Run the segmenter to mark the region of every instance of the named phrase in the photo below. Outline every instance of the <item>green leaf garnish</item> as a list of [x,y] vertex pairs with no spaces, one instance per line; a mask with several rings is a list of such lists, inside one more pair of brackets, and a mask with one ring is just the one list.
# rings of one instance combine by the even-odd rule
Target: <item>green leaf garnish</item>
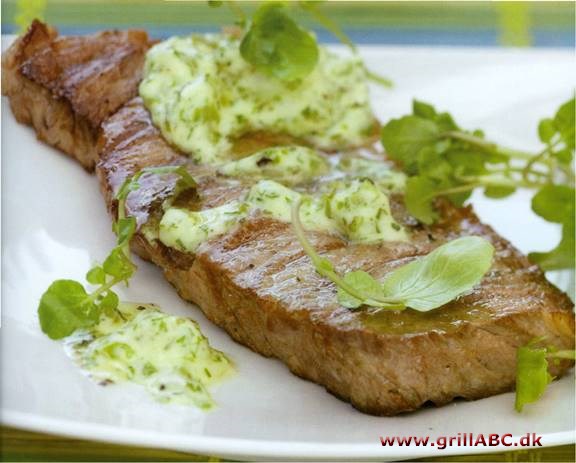
[[526,404],[536,402],[542,395],[553,378],[548,372],[547,350],[544,348],[538,348],[530,346],[524,346],[517,350],[516,396],[515,403],[515,409],[520,413]]
[[406,188],[404,200],[408,209],[412,215],[425,224],[430,224],[436,221],[438,214],[435,209],[433,203],[437,189],[437,183],[430,179],[425,177],[416,176],[408,179],[406,183]]
[[284,5],[275,3],[265,3],[258,8],[253,17],[250,29],[244,37],[240,46],[240,52],[243,58],[261,72],[278,79],[288,82],[304,78],[313,71],[317,63],[319,55],[318,47],[315,38],[307,31],[298,26],[286,13]]
[[131,217],[124,217],[115,222],[114,227],[114,232],[116,233],[118,241],[117,242],[120,247],[128,243],[131,238],[134,234],[136,230],[137,226],[137,222],[134,217],[130,216]]
[[575,189],[564,185],[546,185],[540,189],[532,199],[532,210],[547,221],[557,223],[562,223],[568,221],[574,222],[574,215],[575,209],[574,205]]
[[129,256],[125,251],[123,246],[119,246],[114,248],[104,261],[103,265],[103,269],[106,274],[111,276],[120,281],[126,281],[134,274],[136,267],[132,262]]
[[576,103],[575,98],[573,98],[561,106],[555,115],[554,120],[554,126],[556,129],[567,149],[574,151],[575,146],[576,131],[575,128],[575,121]]
[[548,372],[549,361],[562,359],[571,360],[576,360],[576,351],[572,350],[567,350],[559,351],[551,347],[540,347],[537,345],[542,343],[543,339],[536,339],[527,345],[517,349],[516,382],[516,390],[515,407],[518,412],[522,411],[525,405],[538,401],[554,378]]
[[366,272],[360,270],[348,272],[342,276],[336,271],[330,260],[319,256],[307,238],[299,217],[300,201],[296,201],[292,207],[292,225],[296,235],[305,252],[310,258],[318,273],[332,281],[338,288],[338,300],[341,305],[348,308],[357,308],[363,305],[384,309],[401,310],[408,307],[421,311],[429,311],[444,305],[470,290],[479,282],[491,266],[494,248],[488,241],[476,236],[458,238],[439,247],[426,256],[417,259],[389,273],[382,283]]
[[99,302],[99,308],[103,311],[108,313],[113,310],[117,308],[119,304],[119,298],[117,294],[109,289]]
[[129,193],[139,188],[138,179],[145,174],[177,174],[179,178],[174,189],[174,196],[187,189],[196,188],[196,183],[184,166],[169,166],[158,168],[144,169],[125,181],[115,195],[118,202],[118,218],[113,227],[119,242],[106,258],[101,266],[96,265],[86,273],[86,282],[99,286],[89,294],[81,283],[71,280],[58,280],[52,283],[41,298],[38,310],[39,319],[42,331],[54,340],[68,336],[78,329],[91,327],[97,323],[102,312],[109,312],[118,308],[119,297],[111,288],[122,282],[127,283],[137,268],[130,258],[129,243],[136,230],[136,218],[126,216],[125,204]]
[[404,301],[405,305],[418,311],[428,311],[444,305],[469,291],[479,283],[492,264],[494,248],[487,240],[477,236],[467,236],[450,241],[440,246],[426,256],[417,259],[391,272],[383,281],[382,288],[385,294],[396,299]]
[[95,266],[95,267],[89,270],[86,275],[86,281],[91,284],[96,285],[100,285],[105,283],[106,279],[106,272],[104,272],[103,268],[99,266]]
[[438,126],[432,121],[416,116],[406,116],[399,119],[394,119],[387,123],[382,129],[382,142],[390,158],[397,161],[401,162],[406,173],[413,173],[416,169],[417,157],[422,149],[433,144],[438,140],[440,133]]
[[548,252],[535,252],[529,253],[528,257],[532,262],[536,263],[544,270],[557,270],[574,267],[575,251],[575,236],[576,232],[574,222],[563,223],[562,230],[562,237],[560,242],[557,247]]
[[548,252],[534,252],[529,254],[529,259],[538,264],[543,270],[555,270],[574,266],[575,246],[575,206],[574,202],[575,194],[575,188],[563,185],[546,185],[538,191],[532,200],[532,208],[534,212],[546,220],[550,222],[562,224],[562,237],[560,242],[557,247]]
[[67,336],[73,333],[77,329],[89,327],[97,322],[99,317],[99,310],[93,299],[87,293],[81,284],[72,280],[55,280],[42,296],[40,302],[38,309],[38,314],[41,328],[43,332],[53,339],[59,339]]
[[[354,288],[357,293],[363,296],[362,298],[355,297],[340,286],[338,286],[337,295],[339,303],[345,307],[350,308],[357,308],[364,304],[368,300],[377,301],[386,297],[379,282],[366,272],[360,270],[358,271],[352,271],[345,274],[343,280],[349,287]],[[400,306],[397,308],[404,308]]]
[[563,225],[563,237],[557,248],[547,253],[531,253],[530,258],[545,270],[574,267],[574,189],[575,177],[571,164],[574,154],[574,98],[560,107],[553,118],[544,118],[538,126],[539,139],[547,146],[540,152],[535,154],[507,149],[484,139],[484,134],[480,130],[469,131],[461,130],[449,113],[439,113],[431,104],[414,100],[412,114],[388,122],[382,129],[382,142],[388,154],[409,177],[406,184],[405,201],[408,212],[421,222],[429,225],[439,218],[435,208],[436,198],[444,197],[460,208],[475,189],[482,188],[486,196],[494,199],[503,198],[511,194],[518,188],[531,188],[539,191],[533,201],[533,210],[547,220]]

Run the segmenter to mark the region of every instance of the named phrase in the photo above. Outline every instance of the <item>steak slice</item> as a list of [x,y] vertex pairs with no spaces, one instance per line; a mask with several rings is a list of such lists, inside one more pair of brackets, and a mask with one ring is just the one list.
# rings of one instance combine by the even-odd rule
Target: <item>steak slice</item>
[[39,139],[77,159],[87,170],[92,170],[98,158],[96,143],[100,123],[136,95],[141,77],[145,54],[151,44],[145,31],[107,31],[83,37],[59,37],[56,30],[38,21],[34,21],[26,33],[15,42],[2,58],[2,92],[9,97],[12,111],[17,120],[34,128]]
[[[376,245],[350,245],[333,235],[317,232],[308,233],[315,247],[341,271],[361,268],[379,277],[448,241],[461,236],[478,235],[490,241],[496,250],[493,268],[473,292],[434,311],[423,313],[412,310],[378,312],[351,311],[337,305],[335,285],[317,274],[292,232],[290,225],[255,213],[227,234],[202,245],[195,255],[185,256],[139,234],[132,245],[138,254],[160,266],[181,297],[199,305],[209,319],[223,328],[237,341],[264,355],[280,358],[297,375],[323,385],[331,392],[363,411],[379,415],[390,415],[419,408],[425,403],[444,404],[456,398],[475,399],[510,390],[514,388],[516,349],[536,337],[546,336],[550,343],[562,349],[574,348],[574,318],[570,299],[546,280],[542,272],[488,226],[481,223],[469,207],[459,209],[447,203],[442,204],[442,221],[432,226],[417,224],[406,214],[401,198],[393,198],[394,217],[407,228],[413,239],[408,243],[383,243]],[[187,158],[171,149],[154,126],[140,99],[135,98],[103,124],[101,158],[97,171],[108,207],[115,214],[113,194],[126,178],[144,167],[188,162]],[[250,185],[216,176],[209,168],[189,164],[189,169],[198,181],[201,200],[192,207],[199,209],[217,206],[242,196]],[[128,199],[128,212],[143,223],[160,208],[155,194],[163,198],[173,189],[174,181],[150,177]],[[554,375],[562,374],[572,362],[563,362],[550,368]]]
[[[562,350],[574,347],[574,317],[569,297],[547,282],[542,272],[488,226],[481,223],[470,208],[456,208],[447,203],[441,205],[442,221],[432,226],[419,225],[407,215],[400,196],[392,199],[394,217],[411,232],[412,242],[371,245],[350,245],[333,235],[309,231],[309,238],[322,255],[332,260],[339,272],[361,268],[378,277],[456,237],[477,234],[491,241],[496,250],[494,265],[478,287],[468,294],[434,311],[422,313],[408,309],[400,312],[351,311],[337,305],[335,285],[318,275],[293,234],[290,225],[254,213],[227,234],[202,245],[194,255],[169,249],[140,229],[131,245],[138,254],[160,266],[181,297],[198,304],[210,320],[224,328],[235,340],[264,355],[280,358],[296,375],[314,381],[366,413],[390,415],[419,408],[428,401],[439,406],[458,397],[472,400],[506,391],[514,388],[516,348],[539,336],[546,336],[549,343]],[[211,168],[192,165],[186,157],[171,148],[153,125],[140,99],[136,97],[102,123],[99,144],[100,160],[96,169],[108,208],[114,216],[116,207],[113,195],[126,178],[145,167],[186,163],[198,183],[200,198],[179,198],[195,209],[217,206],[242,196],[251,184],[219,177]],[[146,174],[139,182],[141,187],[127,198],[128,213],[136,217],[140,226],[157,221],[162,201],[172,193],[175,180]],[[550,367],[553,375],[561,375],[572,363],[563,361]],[[25,102],[32,105],[40,100],[30,99]],[[71,153],[81,161],[84,155]],[[24,111],[36,110],[29,105]]]

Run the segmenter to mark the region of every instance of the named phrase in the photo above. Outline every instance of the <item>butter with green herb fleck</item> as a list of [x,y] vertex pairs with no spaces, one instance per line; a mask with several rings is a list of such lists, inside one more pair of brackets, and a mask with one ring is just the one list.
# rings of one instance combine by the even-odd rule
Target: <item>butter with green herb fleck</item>
[[219,168],[218,172],[223,175],[237,177],[249,176],[258,179],[264,178],[278,181],[288,185],[293,185],[308,182],[329,172],[330,165],[326,159],[315,150],[307,147],[293,145],[295,146],[280,146],[268,148],[236,161],[230,161]]
[[392,215],[388,197],[371,179],[353,179],[353,180],[333,182],[330,186],[330,190],[324,198],[326,215],[333,220],[340,231],[351,241],[361,243],[371,243],[381,241],[407,241],[408,237],[404,228],[396,222]]
[[140,85],[139,92],[156,126],[160,128],[164,138],[200,163],[218,165],[229,160],[234,139],[251,132],[260,131],[286,134],[301,139],[323,150],[336,150],[365,144],[373,135],[374,117],[370,107],[366,71],[360,57],[341,57],[320,46],[318,62],[313,71],[304,78],[288,82],[277,79],[258,71],[241,57],[238,39],[223,35],[175,37],[155,45],[147,54],[143,80]]
[[324,214],[324,206],[321,198],[306,194],[300,193],[272,180],[261,180],[252,187],[247,197],[246,202],[250,208],[259,210],[263,214],[284,222],[289,222],[291,219],[291,210],[292,206],[298,199],[302,200],[301,216],[304,227],[309,230],[313,230],[331,232],[336,232],[337,230],[333,221]]
[[260,180],[252,186],[243,202],[236,201],[219,207],[196,212],[175,208],[167,209],[160,223],[160,240],[166,245],[186,252],[195,252],[202,243],[227,232],[252,210],[257,210],[262,214],[284,222],[290,222],[292,206],[298,199],[302,201],[300,212],[302,223],[305,229],[339,234],[353,242],[362,243],[369,243],[381,241],[405,241],[409,239],[404,228],[395,221],[391,213],[388,197],[375,183],[367,179],[354,179],[329,182],[324,186],[325,193],[313,195],[296,191],[273,180]]
[[380,187],[391,192],[403,192],[406,185],[406,175],[399,171],[395,170],[388,164],[380,160],[374,160],[351,156],[341,158],[337,166],[339,170],[351,176],[363,178],[369,178],[373,181]]
[[87,331],[80,331],[66,340],[68,350],[79,366],[87,371],[93,379],[103,383],[120,383],[130,381],[143,386],[158,402],[197,406],[205,411],[212,408],[214,404],[209,388],[235,372],[232,363],[223,353],[210,347],[208,340],[201,332],[196,322],[186,318],[169,315],[158,310],[155,306],[123,303],[116,310],[101,316],[99,323]]
[[202,243],[225,233],[233,227],[240,219],[244,217],[247,209],[245,205],[237,200],[218,207],[197,211],[192,211],[185,209],[173,207],[166,210],[159,224],[159,239],[164,245],[183,251],[194,252]]

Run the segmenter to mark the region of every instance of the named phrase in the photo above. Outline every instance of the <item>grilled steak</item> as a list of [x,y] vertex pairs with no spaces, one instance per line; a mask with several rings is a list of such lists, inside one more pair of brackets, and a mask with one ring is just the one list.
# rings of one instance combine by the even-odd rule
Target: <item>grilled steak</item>
[[[392,197],[393,215],[411,232],[411,242],[352,245],[335,236],[320,232],[308,232],[312,244],[341,271],[361,268],[380,278],[395,268],[429,252],[441,244],[461,236],[478,235],[490,241],[496,249],[494,264],[479,286],[470,293],[434,311],[422,313],[408,309],[401,312],[350,311],[337,304],[335,285],[318,275],[291,231],[290,225],[255,213],[239,223],[231,232],[203,244],[194,255],[175,251],[137,232],[131,246],[140,256],[157,264],[182,297],[199,305],[209,319],[226,330],[235,340],[264,355],[280,358],[295,374],[323,385],[326,389],[365,412],[380,415],[390,415],[419,408],[428,401],[439,406],[458,397],[472,400],[506,391],[514,388],[516,349],[536,337],[546,336],[549,342],[562,350],[574,347],[574,317],[569,297],[547,282],[542,272],[505,240],[477,219],[471,208],[457,208],[447,203],[440,204],[442,220],[432,226],[422,226],[407,215],[401,197]],[[91,145],[89,156],[79,144],[67,151],[89,168],[100,156],[96,169],[108,208],[115,215],[114,193],[125,179],[145,167],[186,164],[198,182],[199,197],[178,198],[194,209],[213,207],[241,197],[251,184],[218,176],[212,168],[194,165],[164,141],[139,98],[134,98],[105,120],[106,113],[113,110],[97,97],[91,112],[102,116],[98,149]],[[68,117],[90,119],[84,114],[77,113],[74,104],[86,79],[106,94],[109,77],[86,73],[73,84],[37,76],[26,100],[8,91],[14,110],[23,115],[47,110],[35,106],[46,103],[45,93],[57,86],[67,99]],[[138,219],[139,225],[158,220],[163,199],[173,193],[174,179],[145,174],[140,189],[129,194],[127,211]],[[12,89],[30,80],[25,63],[38,60],[35,54],[21,55],[21,50],[40,26],[36,25],[8,51],[4,64],[10,73]],[[122,97],[135,94],[141,69],[134,66],[132,75],[122,74],[126,87]],[[42,128],[36,130],[52,131],[65,139],[74,139],[73,124]],[[550,367],[553,374],[561,375],[572,363],[564,361]],[[55,147],[63,146],[56,137],[40,136]],[[109,47],[105,40],[100,51],[93,49],[93,55],[100,58]],[[48,40],[78,42],[83,39],[58,39],[53,36]],[[140,57],[145,45],[131,52]],[[73,71],[64,65],[61,76]],[[89,61],[82,61],[85,69],[91,69]],[[119,36],[114,43],[121,49]],[[94,45],[94,37],[85,40]],[[130,43],[128,32],[123,39]]]
[[18,40],[2,60],[2,92],[9,97],[12,111],[18,121],[30,125],[34,128],[39,139],[74,157],[88,170],[92,170],[98,157],[96,143],[100,124],[128,100],[137,94],[137,86],[141,78],[145,54],[151,44],[145,31],[108,31],[85,37],[59,37],[56,30],[38,21],[34,21],[25,35]]

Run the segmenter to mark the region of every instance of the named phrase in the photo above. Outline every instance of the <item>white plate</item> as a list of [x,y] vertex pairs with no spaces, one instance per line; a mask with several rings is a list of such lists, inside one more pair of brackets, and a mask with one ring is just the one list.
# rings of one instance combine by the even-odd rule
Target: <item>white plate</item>
[[[1,364],[2,421],[6,424],[40,431],[120,443],[167,448],[239,459],[397,459],[507,450],[503,447],[481,448],[381,447],[379,435],[451,436],[462,432],[523,434],[530,431],[543,435],[543,445],[559,445],[574,442],[574,407],[573,378],[567,377],[553,384],[541,401],[520,415],[513,411],[513,393],[473,402],[461,402],[391,418],[366,416],[325,392],[324,388],[293,376],[281,362],[264,358],[233,342],[224,332],[207,321],[197,308],[180,300],[157,268],[142,261],[129,289],[123,290],[124,299],[157,302],[167,311],[196,318],[214,346],[229,353],[238,366],[239,374],[215,393],[219,408],[208,414],[192,409],[157,404],[135,385],[99,387],[86,378],[65,356],[60,345],[40,333],[36,313],[38,298],[52,280],[59,278],[81,279],[91,263],[104,257],[114,244],[109,220],[95,180],[70,159],[36,141],[31,129],[16,124],[4,98],[2,102],[2,210],[3,228]],[[397,87],[392,91],[374,90],[374,107],[383,120],[409,111],[412,96],[428,100],[452,112],[464,127],[484,127],[490,137],[519,148],[538,149],[535,128],[539,118],[551,114],[572,92],[575,69],[572,54],[564,51],[515,51],[464,49],[380,48],[362,48],[372,68],[394,79]],[[550,249],[558,239],[558,229],[529,213],[529,195],[520,193],[507,200],[490,201],[477,197],[474,202],[481,216],[524,251]]]

